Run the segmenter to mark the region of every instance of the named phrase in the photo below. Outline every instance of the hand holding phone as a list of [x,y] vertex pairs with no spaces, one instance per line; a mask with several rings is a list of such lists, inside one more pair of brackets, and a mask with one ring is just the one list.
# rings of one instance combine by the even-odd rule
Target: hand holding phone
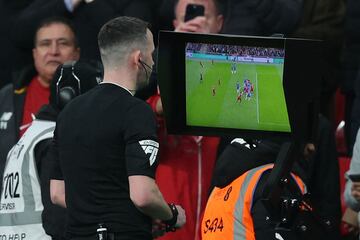
[[186,7],[186,11],[184,21],[186,22],[192,19],[193,19],[198,16],[204,16],[205,9],[204,5],[198,4],[188,4]]
[[210,27],[204,15],[205,9],[204,5],[194,4],[190,4],[186,5],[186,12],[184,17],[184,21],[176,21],[178,22],[174,25],[175,27],[175,31],[178,32],[190,32],[205,33],[209,33],[210,31]]

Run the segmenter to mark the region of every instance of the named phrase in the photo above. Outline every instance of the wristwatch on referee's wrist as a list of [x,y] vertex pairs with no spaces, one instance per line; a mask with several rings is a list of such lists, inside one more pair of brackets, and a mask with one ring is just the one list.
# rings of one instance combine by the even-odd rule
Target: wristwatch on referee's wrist
[[167,205],[170,207],[172,214],[173,215],[171,219],[164,221],[163,221],[166,225],[166,232],[172,231],[173,232],[177,231],[176,230],[175,226],[177,221],[178,213],[178,211],[175,205],[176,204],[170,203]]

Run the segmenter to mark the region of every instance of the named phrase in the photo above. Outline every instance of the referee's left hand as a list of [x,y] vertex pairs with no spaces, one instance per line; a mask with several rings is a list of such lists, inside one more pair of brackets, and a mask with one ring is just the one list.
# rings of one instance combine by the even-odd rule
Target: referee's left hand
[[177,228],[181,228],[186,222],[186,218],[185,211],[180,205],[176,205],[176,206],[178,213],[177,221],[175,227]]

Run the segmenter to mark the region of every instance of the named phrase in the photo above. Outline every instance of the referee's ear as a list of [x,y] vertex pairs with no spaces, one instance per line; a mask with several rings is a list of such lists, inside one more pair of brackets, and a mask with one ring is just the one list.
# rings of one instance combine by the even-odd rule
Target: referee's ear
[[141,69],[141,63],[140,65],[141,57],[141,51],[139,50],[135,50],[130,56],[129,62],[130,60],[130,65],[138,70],[139,70],[140,67]]

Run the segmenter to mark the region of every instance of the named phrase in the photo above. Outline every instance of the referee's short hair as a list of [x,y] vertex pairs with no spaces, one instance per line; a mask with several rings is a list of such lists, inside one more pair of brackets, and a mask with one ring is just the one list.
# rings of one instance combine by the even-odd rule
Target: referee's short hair
[[145,50],[147,45],[147,30],[149,27],[148,23],[138,18],[122,16],[113,19],[106,23],[101,29],[98,35],[98,43],[102,60],[104,65],[110,67],[114,67],[114,64],[118,64],[122,62],[132,52],[137,49],[141,50]]

